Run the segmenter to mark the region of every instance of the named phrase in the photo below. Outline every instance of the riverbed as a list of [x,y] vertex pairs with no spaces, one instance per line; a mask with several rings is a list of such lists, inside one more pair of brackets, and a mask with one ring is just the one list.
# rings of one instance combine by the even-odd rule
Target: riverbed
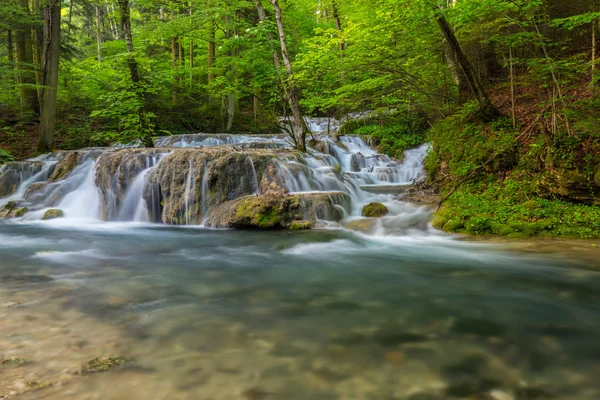
[[[56,221],[0,222],[0,360],[16,357],[25,361],[22,365],[0,365],[0,398],[39,399],[374,399],[560,399],[597,400],[600,396],[600,290],[598,243],[524,242],[471,241],[445,235],[368,236],[339,229],[298,232],[237,231],[131,223]],[[98,357],[122,358],[128,363],[113,371],[83,375],[81,365]]]

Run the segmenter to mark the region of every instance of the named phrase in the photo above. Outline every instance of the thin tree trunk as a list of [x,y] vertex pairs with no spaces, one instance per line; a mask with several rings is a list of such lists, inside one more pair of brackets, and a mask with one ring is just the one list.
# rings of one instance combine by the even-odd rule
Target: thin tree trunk
[[[34,69],[32,42],[32,35],[29,27],[25,25],[21,25],[15,34],[16,44],[17,77],[19,86],[21,113],[31,113],[39,115],[39,101],[36,86],[36,75]],[[27,0],[20,0],[19,6],[24,14],[29,15],[29,5]]]
[[509,64],[510,74],[511,96],[511,111],[513,126],[516,130],[517,121],[516,123],[515,97],[514,73],[514,66],[513,53],[512,44],[509,48]]
[[10,65],[14,64],[14,52],[13,37],[12,30],[9,29],[7,32],[7,50],[8,58]]
[[473,68],[442,11],[436,4],[433,8],[436,20],[449,45],[456,55],[457,61],[461,68],[472,92],[479,104],[480,112],[485,120],[489,121],[497,119],[501,115],[489,99],[486,92],[476,74]]
[[208,46],[208,57],[207,66],[209,71],[208,74],[208,83],[212,82],[214,79],[214,73],[212,69],[214,65],[216,57],[216,39],[215,24],[214,20],[210,20],[210,28]]
[[[176,36],[171,36],[171,44],[172,66],[172,100],[174,104],[177,102],[177,64],[179,53],[179,47],[178,42]],[[174,21],[175,15],[174,11],[171,11],[171,15],[170,17],[171,21]]]
[[42,82],[41,99],[40,138],[38,146],[38,151],[44,153],[53,150],[54,144],[54,133],[56,117],[56,105],[60,52],[60,35],[61,5],[60,0],[49,0],[44,9],[43,19],[44,31],[42,55]]
[[[340,18],[336,0],[332,0],[332,5],[333,17],[335,22],[336,28],[340,34],[341,35],[343,31]],[[345,48],[345,45],[341,37],[340,38],[339,46],[340,52],[344,53],[343,52]]]
[[102,22],[100,8],[98,4],[96,4],[96,22],[97,50],[97,58],[99,63],[103,62],[102,61]]
[[[132,82],[133,82],[134,86],[139,86],[140,82],[140,76],[137,62],[134,55],[134,49],[132,36],[129,4],[129,0],[118,0],[121,17],[121,25],[125,39],[128,56],[128,65]],[[139,95],[143,104],[139,111],[143,132],[140,138],[143,144],[147,147],[154,147],[153,141],[151,137],[148,133],[144,121],[146,116],[144,116],[147,100],[144,92],[141,90]]]
[[293,71],[290,59],[287,50],[287,43],[283,25],[281,9],[277,0],[270,0],[275,10],[275,16],[279,34],[282,57],[286,71],[287,81],[287,87],[289,92],[290,105],[294,121],[293,122],[293,128],[296,139],[296,144],[299,150],[304,151],[306,150],[306,133],[304,129],[304,125],[299,100],[298,92],[295,84]]
[[[192,73],[194,66],[194,45],[192,37],[190,37],[189,50],[189,68],[190,70],[189,75],[189,79],[190,89],[192,89],[193,85],[193,71]],[[190,22],[192,23],[193,10],[192,6],[192,2],[190,0],[189,5],[189,10]]]
[[[591,75],[592,95],[595,95],[596,87],[595,77],[596,63],[597,48],[596,39],[596,30],[597,22],[595,18],[592,22],[592,50],[591,71]],[[593,5],[593,12],[596,12],[596,6],[597,2],[594,0]]]

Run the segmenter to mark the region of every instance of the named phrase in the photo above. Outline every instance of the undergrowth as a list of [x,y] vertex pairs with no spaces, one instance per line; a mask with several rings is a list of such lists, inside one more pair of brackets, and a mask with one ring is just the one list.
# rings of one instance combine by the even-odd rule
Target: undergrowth
[[430,132],[430,139],[434,144],[425,164],[430,180],[441,187],[442,196],[449,196],[433,220],[435,226],[446,231],[473,234],[491,234],[514,237],[544,236],[586,238],[600,238],[600,207],[592,204],[600,202],[600,154],[598,150],[600,135],[597,130],[597,113],[590,112],[598,106],[591,101],[580,101],[571,108],[571,117],[575,122],[572,132],[559,131],[551,133],[543,129],[529,132],[523,129],[514,129],[509,120],[501,119],[493,123],[485,124],[473,117],[473,105],[469,104],[456,114],[436,124]]

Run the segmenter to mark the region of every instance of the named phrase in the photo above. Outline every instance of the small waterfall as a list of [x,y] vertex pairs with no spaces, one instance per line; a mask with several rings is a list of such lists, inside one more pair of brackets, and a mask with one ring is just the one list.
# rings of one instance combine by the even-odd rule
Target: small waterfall
[[186,225],[191,225],[194,217],[195,217],[195,206],[194,208],[195,200],[196,189],[195,170],[195,163],[191,158],[189,161],[189,170],[187,176],[184,198],[184,209]]
[[247,157],[247,159],[250,165],[251,177],[251,186],[252,194],[259,194],[259,185],[255,167],[251,157]]
[[99,191],[95,184],[95,160],[90,158],[73,171],[73,180],[81,182],[74,191],[67,194],[60,202],[57,207],[63,210],[66,217],[70,218],[93,219],[99,219],[100,215],[100,198]]
[[201,211],[203,220],[203,224],[208,214],[209,204],[209,188],[208,171],[207,162],[205,158],[203,166],[202,182],[201,187]]

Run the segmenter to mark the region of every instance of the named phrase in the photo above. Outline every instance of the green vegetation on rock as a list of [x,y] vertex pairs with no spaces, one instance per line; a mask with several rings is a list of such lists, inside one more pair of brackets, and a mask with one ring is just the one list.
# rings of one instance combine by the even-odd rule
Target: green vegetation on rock
[[362,212],[362,216],[366,217],[377,218],[383,217],[389,213],[389,211],[387,207],[381,203],[375,202],[370,203],[363,207]]
[[129,362],[124,359],[120,358],[98,357],[83,364],[81,368],[81,374],[88,374],[101,372],[105,372],[119,368],[124,366]]
[[27,360],[23,359],[24,358],[14,357],[14,356],[4,360],[0,363],[1,365],[10,366],[19,366],[27,363]]
[[49,220],[56,219],[64,217],[64,213],[62,210],[58,209],[51,209],[47,210],[42,218],[42,220]]
[[297,221],[292,221],[290,228],[290,230],[310,230],[312,227],[312,223],[309,221],[303,220],[299,220]]

